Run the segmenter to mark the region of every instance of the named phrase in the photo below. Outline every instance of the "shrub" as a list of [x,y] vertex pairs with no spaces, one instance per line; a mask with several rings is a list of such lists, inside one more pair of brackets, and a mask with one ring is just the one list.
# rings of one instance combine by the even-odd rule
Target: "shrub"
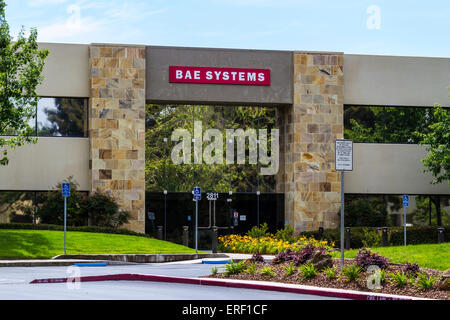
[[308,263],[306,264],[305,264],[300,267],[300,271],[303,279],[309,279],[315,277],[318,273],[317,269],[316,269],[312,263]]
[[272,268],[268,266],[266,266],[264,267],[258,272],[265,276],[271,277],[275,277],[276,275]]
[[[438,230],[436,226],[414,226],[407,228],[408,236],[408,244],[420,244],[437,243]],[[388,232],[388,245],[397,246],[403,245],[403,227],[389,227]],[[351,248],[359,248],[364,246],[363,241],[365,238],[363,228],[359,227],[352,227],[351,229],[350,244]],[[325,229],[322,238],[330,242],[334,242],[336,247],[340,247],[340,232],[339,228],[334,229]],[[307,232],[302,232],[301,235],[307,237],[312,237],[319,240],[319,231],[309,231]],[[450,226],[445,227],[445,234],[449,234]],[[365,229],[376,231],[377,228],[369,227]],[[444,241],[448,241],[450,237],[446,237]]]
[[354,281],[358,279],[361,274],[362,270],[362,267],[355,264],[351,264],[351,265],[344,266],[342,269],[342,273],[345,280],[350,281]]
[[[438,232],[436,226],[420,226],[416,227],[407,227],[407,240],[409,245],[416,244],[420,244],[437,243],[437,238]],[[403,227],[395,227],[390,229],[390,237],[389,241],[391,245],[403,245],[404,241]],[[445,229],[444,233],[448,234],[449,231],[449,227],[444,227]],[[448,242],[449,237],[446,237],[446,238]]]
[[403,270],[405,273],[414,277],[416,277],[419,272],[420,272],[420,268],[418,264],[416,263],[412,263],[406,262],[406,264],[403,268]]
[[256,268],[257,264],[256,262],[252,262],[248,264],[247,265],[245,272],[249,274],[255,274],[256,272]]
[[286,225],[284,229],[281,229],[276,232],[275,237],[276,239],[289,242],[292,243],[296,241],[296,238],[294,234],[294,230],[290,225]]
[[328,267],[323,270],[323,271],[328,278],[331,279],[336,279],[337,277],[337,268],[333,266],[334,267]]
[[83,204],[83,209],[85,213],[89,218],[92,225],[110,227],[118,227],[127,222],[130,217],[129,213],[125,211],[121,210],[119,206],[113,198],[105,194],[99,192],[95,192],[86,198]]
[[226,264],[225,267],[224,275],[227,276],[231,275],[238,274],[245,270],[247,266],[246,266],[244,262],[242,261],[237,262],[237,263],[232,260],[231,259],[230,263]]
[[417,275],[416,285],[424,290],[427,290],[432,288],[435,282],[437,282],[438,278],[430,274],[429,276],[426,272],[422,272]]
[[297,255],[297,252],[293,251],[289,248],[284,251],[277,254],[272,261],[273,264],[281,263],[283,262],[290,261],[294,260]]
[[378,233],[378,232],[374,230],[369,230],[368,228],[364,228],[362,229],[364,236],[364,237],[362,241],[364,247],[368,247],[372,248],[373,247],[377,247],[381,246],[382,241],[381,237]]
[[250,261],[255,262],[264,262],[264,259],[262,255],[258,252],[257,252],[255,253],[254,253],[250,259]]
[[250,229],[246,234],[248,236],[253,238],[257,238],[257,239],[262,237],[269,236],[267,223],[263,223],[260,227],[255,226]]
[[[300,252],[303,248],[309,245],[326,249],[328,250],[331,246],[325,241],[319,241],[312,238],[301,237],[294,243],[290,243],[286,241],[276,239],[273,235],[266,236],[258,238],[253,238],[247,235],[243,236],[234,234],[223,236],[219,237],[218,249],[223,252],[257,253],[264,254],[277,254],[289,249],[292,251],[296,251]],[[281,254],[278,258],[282,258]]]
[[[125,211],[121,210],[116,201],[109,195],[97,192],[89,195],[85,195],[77,191],[78,183],[70,177],[63,182],[70,182],[70,197],[67,198],[67,225],[74,226],[83,226],[90,225],[116,228],[128,222],[130,215]],[[36,214],[42,224],[50,224],[63,225],[64,221],[64,215],[60,213],[64,212],[64,200],[61,194],[61,183],[58,183],[54,190],[48,192],[40,195],[39,203]]]
[[290,262],[292,263],[287,264],[289,265],[283,266],[284,271],[285,269],[285,274],[288,276],[290,276],[294,274],[296,270],[295,267],[294,263]]
[[[36,215],[39,219],[41,223],[48,224],[64,225],[64,219],[64,199],[61,192],[61,183],[58,183],[55,187],[55,189],[39,195]],[[70,177],[64,181],[70,183],[70,195],[67,199],[67,225],[76,226],[88,225],[88,218],[82,208],[85,195],[77,191],[78,183]]]
[[408,276],[405,272],[401,271],[396,271],[396,272],[388,274],[391,279],[391,281],[395,286],[400,287],[406,286],[409,280]]
[[[118,234],[131,235],[143,237],[149,237],[151,236],[141,233],[135,232],[130,230],[118,228],[105,227],[91,226],[68,226],[67,229],[69,231],[88,232],[101,233]],[[0,229],[13,229],[36,230],[44,230],[63,231],[64,229],[63,225],[41,224],[19,223],[9,223],[1,224],[0,222]]]
[[214,275],[216,275],[218,271],[218,267],[213,267],[211,270],[211,274]]
[[376,253],[373,253],[369,250],[365,248],[361,248],[358,252],[355,258],[355,263],[359,266],[366,270],[369,266],[374,265],[379,267],[383,269],[387,268],[389,262],[387,258],[380,255]]
[[385,269],[381,269],[380,272],[380,283],[382,284],[386,283],[387,280],[386,271]]
[[315,251],[319,250],[324,254],[326,253],[324,249],[320,248],[317,248],[312,245],[308,244],[295,256],[294,261],[297,265],[306,263],[309,259],[311,259]]

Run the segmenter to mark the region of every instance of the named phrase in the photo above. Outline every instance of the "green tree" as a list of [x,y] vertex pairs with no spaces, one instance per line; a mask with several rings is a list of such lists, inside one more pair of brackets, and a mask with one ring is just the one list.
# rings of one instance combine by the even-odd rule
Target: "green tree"
[[450,225],[450,213],[448,210],[440,209],[442,203],[442,207],[448,207],[450,204],[450,198],[445,196],[417,196],[415,201],[416,203],[416,209],[412,212],[413,216],[413,223],[416,225],[442,225],[446,226]]
[[[89,195],[82,193],[77,190],[79,185],[71,176],[62,182],[66,182],[70,183],[70,195],[67,199],[67,224],[71,226],[84,226],[89,225],[107,227],[112,227],[116,228],[128,222],[130,215],[127,211],[121,210],[119,204],[110,195],[96,192]],[[40,195],[38,201],[38,206],[36,214],[40,223],[62,225],[64,221],[64,201],[61,190],[61,182],[54,187],[54,189]]]
[[[39,205],[36,214],[40,221],[40,223],[49,224],[63,225],[64,221],[64,199],[61,190],[62,184],[61,182],[56,185],[54,189],[40,195],[38,201]],[[70,177],[62,182],[66,182],[70,183],[70,195],[67,199],[67,225],[74,226],[80,226],[87,225],[87,216],[83,208],[84,195],[77,191],[79,184]]]
[[435,103],[433,113],[434,122],[428,126],[429,130],[427,133],[417,132],[416,134],[421,139],[418,144],[426,145],[427,155],[422,161],[424,163],[426,172],[431,172],[434,178],[431,182],[433,184],[438,184],[447,181],[450,186],[450,113],[448,109],[440,106],[441,105]]
[[[437,184],[447,181],[450,187],[450,112],[448,108],[443,107],[439,104],[435,102],[433,109],[433,122],[429,124],[424,132],[416,131],[415,135],[419,140],[418,144],[426,146],[427,154],[423,161],[425,168],[424,172],[430,172],[434,177],[430,183]],[[442,223],[441,200],[439,196],[434,196],[429,199],[434,203],[436,210],[437,225],[441,227]],[[447,88],[450,94],[450,87]]]
[[4,0],[0,0],[0,111],[0,136],[3,136],[12,133],[16,135],[12,137],[0,137],[0,147],[3,156],[0,160],[0,165],[7,165],[8,161],[7,154],[9,149],[24,145],[23,144],[37,141],[31,137],[35,130],[29,125],[29,120],[36,116],[36,109],[38,98],[35,90],[37,85],[41,83],[43,79],[41,75],[44,65],[44,61],[48,54],[48,50],[39,50],[37,42],[37,31],[33,27],[27,39],[24,34],[24,28],[22,28],[14,42],[9,30],[9,26],[6,20],[5,11],[6,4]]
[[89,225],[99,226],[106,227],[112,227],[116,228],[129,221],[130,215],[128,212],[121,210],[117,202],[112,198],[106,194],[95,192],[87,197],[84,202],[82,207],[84,212],[89,218]]

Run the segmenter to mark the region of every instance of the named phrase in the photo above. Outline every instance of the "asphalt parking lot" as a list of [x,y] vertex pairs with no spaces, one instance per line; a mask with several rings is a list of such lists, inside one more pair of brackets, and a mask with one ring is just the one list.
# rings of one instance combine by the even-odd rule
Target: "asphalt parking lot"
[[158,275],[182,277],[196,277],[208,275],[212,267],[220,267],[224,265],[215,265],[188,262],[184,263],[145,264],[135,265],[120,265],[101,267],[79,267],[79,274],[74,274],[75,269],[68,267],[18,267],[0,268],[0,300],[7,300],[151,300],[282,300],[322,300],[331,298],[310,295],[261,290],[184,284],[141,281],[106,281],[96,282],[62,283],[30,284],[31,280],[46,278],[61,278],[73,276],[85,276],[129,273]]

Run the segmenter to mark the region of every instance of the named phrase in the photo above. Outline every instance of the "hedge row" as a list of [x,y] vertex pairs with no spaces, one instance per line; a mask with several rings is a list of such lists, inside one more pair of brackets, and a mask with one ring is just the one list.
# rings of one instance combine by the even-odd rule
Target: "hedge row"
[[[414,226],[412,227],[407,227],[407,244],[432,244],[438,242],[438,227],[434,226]],[[376,231],[380,228],[370,227],[365,228],[361,227],[350,227],[350,244],[351,248],[359,248],[363,246],[363,240],[365,239],[365,235],[362,229],[367,229],[372,231]],[[388,227],[388,242],[390,246],[404,245],[404,231],[403,227]],[[334,242],[336,247],[340,247],[340,228],[334,229],[324,230],[322,238]],[[303,232],[300,234],[310,237],[314,237],[315,239],[319,239],[319,231],[311,231],[307,232]],[[450,227],[444,227],[444,241],[448,242],[450,238]],[[381,237],[381,230],[378,231]]]
[[[148,235],[144,234],[125,229],[107,227],[89,226],[67,226],[67,231],[89,232],[96,233],[120,234],[125,235],[130,235],[144,237],[151,237]],[[16,229],[39,230],[64,231],[64,226],[59,225],[43,224],[17,223],[0,223],[0,229]]]

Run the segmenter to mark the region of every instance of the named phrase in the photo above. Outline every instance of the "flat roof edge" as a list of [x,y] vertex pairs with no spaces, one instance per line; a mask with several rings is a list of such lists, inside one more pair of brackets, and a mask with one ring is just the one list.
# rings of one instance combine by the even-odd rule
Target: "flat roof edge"
[[270,52],[283,53],[287,53],[292,54],[293,51],[289,50],[284,50],[262,49],[254,49],[232,48],[226,48],[204,47],[194,47],[172,46],[167,46],[151,45],[147,45],[146,47],[152,49],[150,48],[164,49],[183,50],[187,50],[220,51],[238,51],[251,52],[255,51],[262,52]]
[[109,43],[92,43],[88,45],[90,45],[94,46],[117,47],[135,47],[144,48],[148,47],[146,45],[138,44],[127,44]]
[[374,57],[383,57],[402,58],[417,58],[436,59],[450,59],[450,57],[446,57],[428,56],[416,56],[396,55],[392,55],[372,54],[368,54],[348,53],[344,53],[345,56],[355,56]]
[[344,52],[326,51],[320,51],[302,50],[296,50],[292,52],[295,54],[324,54],[331,55],[329,54],[338,55],[338,54],[343,55],[344,53]]

